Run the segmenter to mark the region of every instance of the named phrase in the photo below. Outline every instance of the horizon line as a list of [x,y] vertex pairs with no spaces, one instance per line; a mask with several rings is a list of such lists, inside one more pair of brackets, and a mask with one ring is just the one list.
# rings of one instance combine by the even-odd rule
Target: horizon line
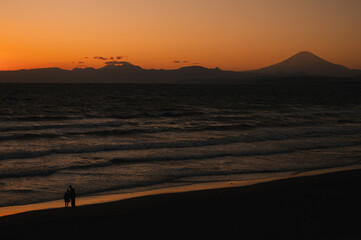
[[[66,71],[72,71],[76,69],[84,69],[91,68],[95,70],[98,70],[108,66],[122,66],[126,64],[129,64],[136,67],[139,67],[144,70],[162,70],[167,71],[178,70],[183,68],[192,67],[197,67],[209,69],[214,69],[214,70],[218,69],[222,71],[239,72],[244,72],[255,71],[275,65],[283,62],[290,58],[291,58],[300,54],[309,54],[319,58],[325,61],[330,62],[328,61],[326,60],[311,52],[312,51],[307,51],[303,50],[279,62],[264,66],[259,68],[244,70],[226,70],[222,69],[218,66],[213,68],[206,67],[199,64],[187,65],[177,68],[168,68],[170,69],[162,68],[144,68],[139,65],[135,65],[128,61],[122,61],[122,63],[115,63],[109,64],[105,63],[105,65],[101,67],[97,68],[89,66],[89,67],[84,66],[79,66],[69,69],[54,66],[52,67],[45,67],[27,68],[23,68],[11,70],[7,69],[1,70],[0,68],[0,72],[26,71],[31,70],[52,69],[58,69]],[[329,62],[333,64],[344,66],[350,70],[354,70],[361,71],[361,69],[351,68],[345,66],[345,65]]]

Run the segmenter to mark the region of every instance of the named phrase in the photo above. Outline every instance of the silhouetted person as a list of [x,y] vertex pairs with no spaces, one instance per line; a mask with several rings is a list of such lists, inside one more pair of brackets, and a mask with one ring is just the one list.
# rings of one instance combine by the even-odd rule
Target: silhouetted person
[[66,207],[70,206],[69,205],[70,199],[70,192],[68,188],[64,195],[65,208]]
[[75,206],[75,200],[76,196],[75,189],[71,186],[73,185],[69,185],[69,192],[71,203],[72,208],[76,207]]

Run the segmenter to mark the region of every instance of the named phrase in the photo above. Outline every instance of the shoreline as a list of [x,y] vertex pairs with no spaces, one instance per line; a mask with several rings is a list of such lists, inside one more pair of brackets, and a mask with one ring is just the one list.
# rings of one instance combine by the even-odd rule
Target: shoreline
[[205,239],[209,238],[232,239],[236,236],[242,239],[318,239],[361,239],[358,220],[361,213],[361,170],[359,165],[356,169],[350,166],[326,171],[322,170],[297,174],[293,177],[264,182],[256,184],[236,187],[227,187],[141,196],[117,201],[87,205],[74,208],[58,208],[35,211],[0,217],[0,231],[3,236],[27,238],[34,236],[41,239],[78,237],[82,239],[92,239],[96,237],[100,239],[146,239],[152,237],[159,239]]
[[[352,165],[346,166],[305,171],[301,172],[297,171],[288,172],[291,174],[284,177],[273,177],[260,179],[237,181],[208,182],[160,188],[135,192],[125,193],[117,193],[93,195],[85,196],[77,198],[77,207],[117,202],[123,200],[156,195],[168,194],[172,194],[197,191],[218,189],[231,188],[235,188],[247,186],[251,186],[257,184],[289,179],[301,177],[322,175],[323,174],[353,170],[361,170],[361,164],[359,165]],[[64,203],[63,199],[49,201],[22,205],[0,207],[0,219],[7,216],[43,210],[58,209],[64,208]]]

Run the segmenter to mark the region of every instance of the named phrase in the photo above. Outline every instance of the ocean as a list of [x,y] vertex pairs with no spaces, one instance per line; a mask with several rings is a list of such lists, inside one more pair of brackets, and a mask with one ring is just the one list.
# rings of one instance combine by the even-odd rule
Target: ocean
[[69,183],[75,187],[79,197],[98,194],[128,192],[206,182],[258,179],[292,175],[304,171],[360,164],[361,157],[361,83],[307,83],[262,84],[248,83],[237,85],[188,85],[58,84],[0,84],[0,207],[41,202],[62,198]]

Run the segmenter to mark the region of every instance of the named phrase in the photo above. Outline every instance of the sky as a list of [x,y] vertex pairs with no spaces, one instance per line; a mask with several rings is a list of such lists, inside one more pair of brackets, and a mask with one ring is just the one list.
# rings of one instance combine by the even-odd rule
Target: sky
[[301,51],[309,51],[327,60],[350,68],[361,69],[361,0],[355,0],[139,0],[0,0],[0,70],[9,70],[54,67],[69,69],[77,67],[93,67],[98,68],[104,66],[106,61],[126,61],[147,69],[174,69],[185,66],[199,65],[211,68],[218,67],[224,70],[251,70],[277,63]]

